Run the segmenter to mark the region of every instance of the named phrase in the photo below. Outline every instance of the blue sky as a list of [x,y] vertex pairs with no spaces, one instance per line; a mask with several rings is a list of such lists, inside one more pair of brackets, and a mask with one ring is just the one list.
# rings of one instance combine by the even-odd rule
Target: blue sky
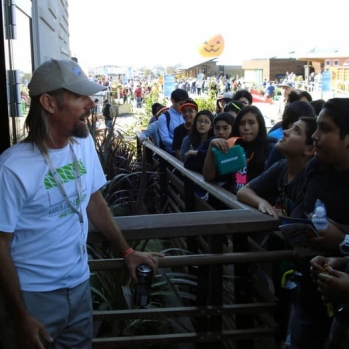
[[347,44],[348,31],[347,27],[349,8],[349,0],[335,0],[331,2],[332,8],[326,3],[315,0],[251,0],[247,1],[221,0],[210,1],[206,0],[133,0],[129,1],[113,0],[69,0],[69,9],[70,45],[73,56],[77,56],[81,65],[86,69],[105,64],[140,67],[144,66],[153,67],[159,64],[164,66],[178,64],[186,65],[206,60],[198,54],[198,48],[203,41],[217,33],[223,36],[225,43],[225,49],[220,58],[235,64],[241,64],[243,60],[281,55],[292,50],[306,51],[314,47],[342,47]]

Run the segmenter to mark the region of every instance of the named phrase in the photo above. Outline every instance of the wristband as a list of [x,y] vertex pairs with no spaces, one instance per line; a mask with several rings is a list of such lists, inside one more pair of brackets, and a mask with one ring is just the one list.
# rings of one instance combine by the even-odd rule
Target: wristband
[[131,247],[127,249],[123,254],[124,255],[122,255],[124,259],[133,252],[134,252],[134,249]]

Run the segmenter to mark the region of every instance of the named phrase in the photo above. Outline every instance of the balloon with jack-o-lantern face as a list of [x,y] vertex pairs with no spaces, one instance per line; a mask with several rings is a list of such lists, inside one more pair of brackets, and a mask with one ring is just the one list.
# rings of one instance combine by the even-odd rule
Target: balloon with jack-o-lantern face
[[217,34],[207,39],[209,40],[206,40],[200,45],[198,50],[201,56],[206,57],[216,57],[220,56],[224,49],[224,40],[222,36],[223,35]]

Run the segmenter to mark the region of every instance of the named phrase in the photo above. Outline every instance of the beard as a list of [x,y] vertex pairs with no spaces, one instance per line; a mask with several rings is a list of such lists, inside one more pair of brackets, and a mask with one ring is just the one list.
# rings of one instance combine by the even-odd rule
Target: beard
[[87,124],[83,126],[75,126],[73,130],[72,131],[72,136],[78,138],[86,138],[88,137],[90,132],[89,131]]
[[[75,126],[72,131],[71,135],[74,137],[79,138],[87,138],[89,135],[90,134],[89,129],[86,122],[86,124],[84,125],[75,125]],[[82,116],[86,121],[90,115],[90,113],[89,111],[85,113]]]

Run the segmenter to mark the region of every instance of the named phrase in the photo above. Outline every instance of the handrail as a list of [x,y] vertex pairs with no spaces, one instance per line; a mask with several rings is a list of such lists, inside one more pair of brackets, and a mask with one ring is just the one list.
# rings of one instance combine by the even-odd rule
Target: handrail
[[212,316],[230,314],[248,314],[260,312],[272,311],[275,307],[275,302],[266,302],[268,303],[240,304],[233,304],[218,306],[193,306],[165,308],[133,309],[129,309],[101,311],[94,311],[93,315],[96,320],[110,320],[119,317],[123,319],[140,319],[144,318],[151,319],[160,319],[174,317],[203,316]]
[[238,201],[235,195],[225,189],[214,183],[205,181],[202,175],[194,171],[185,168],[182,162],[167,152],[161,149],[148,140],[143,141],[143,146],[154,152],[169,164],[181,172],[181,174],[185,176],[210,194],[214,196],[219,200],[226,205],[231,208],[239,208],[244,209],[253,210],[253,208]]
[[[191,212],[183,212],[170,215],[166,214],[148,215],[137,216],[115,217],[115,221],[122,231],[126,239],[131,240],[135,239],[168,238],[177,237],[181,236],[180,228],[184,236],[196,236],[221,234],[261,232],[277,230],[279,225],[279,221],[256,210],[231,209],[226,210]],[[94,242],[106,240],[92,225],[89,229],[89,241]]]
[[[158,266],[161,268],[168,267],[191,266],[217,265],[226,264],[237,264],[252,263],[257,260],[261,263],[275,261],[294,260],[294,255],[293,250],[281,250],[279,251],[253,252],[245,252],[241,253],[237,252],[232,253],[210,254],[182,256],[176,256],[160,258],[158,260]],[[89,260],[90,270],[93,271],[112,270],[125,268],[124,260],[120,258],[115,259],[101,260]]]

